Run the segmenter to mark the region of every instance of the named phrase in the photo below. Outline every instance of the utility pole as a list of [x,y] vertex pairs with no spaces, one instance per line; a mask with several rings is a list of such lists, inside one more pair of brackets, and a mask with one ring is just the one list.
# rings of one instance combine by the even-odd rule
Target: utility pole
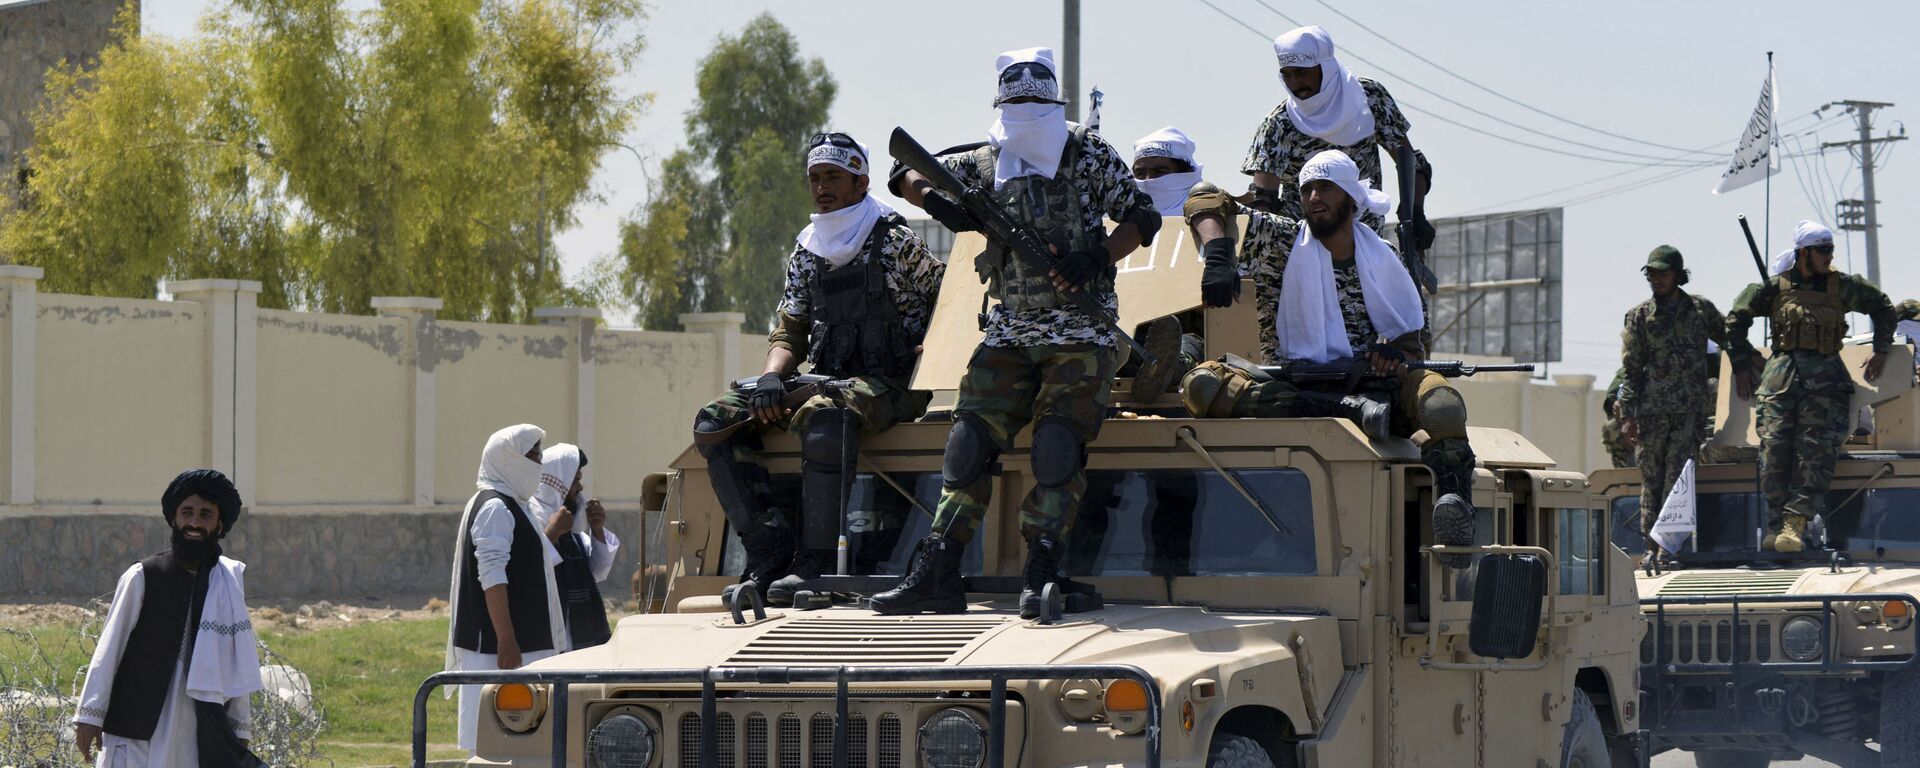
[[1079,92],[1080,0],[1063,0],[1063,37],[1061,75],[1062,96],[1067,102],[1065,109],[1066,120],[1076,122],[1080,120],[1079,106],[1080,102]]
[[1863,191],[1865,246],[1868,279],[1877,285],[1880,281],[1877,222],[1877,202],[1874,185],[1874,145],[1904,140],[1904,130],[1900,136],[1888,135],[1877,138],[1871,136],[1871,116],[1874,110],[1893,106],[1894,104],[1854,100],[1833,102],[1826,106],[1845,106],[1855,115],[1860,138],[1852,141],[1822,143],[1822,149],[1844,147],[1857,154],[1860,163]]

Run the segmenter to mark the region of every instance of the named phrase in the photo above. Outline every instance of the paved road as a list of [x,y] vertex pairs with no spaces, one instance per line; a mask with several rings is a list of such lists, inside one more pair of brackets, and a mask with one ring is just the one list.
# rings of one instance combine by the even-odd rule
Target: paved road
[[[1655,757],[1652,761],[1653,768],[1694,768],[1695,764],[1690,753],[1672,751]],[[1779,761],[1771,763],[1769,768],[1833,768],[1835,764],[1809,757],[1796,761]]]

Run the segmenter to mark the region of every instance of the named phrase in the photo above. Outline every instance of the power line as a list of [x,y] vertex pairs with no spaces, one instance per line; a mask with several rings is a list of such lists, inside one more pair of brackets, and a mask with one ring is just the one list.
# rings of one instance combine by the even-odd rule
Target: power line
[[1355,26],[1420,61],[1477,89],[1527,110],[1568,125],[1633,143],[1690,154],[1702,154],[1712,149],[1732,142],[1719,142],[1702,149],[1687,149],[1636,138],[1588,125],[1539,108],[1481,84],[1409,49],[1363,23],[1325,0],[1314,0],[1320,5]]
[[[1395,99],[1396,103],[1403,108],[1460,128],[1465,130],[1519,146],[1575,158],[1604,163],[1628,165],[1639,167],[1678,167],[1697,168],[1718,165],[1720,161],[1689,161],[1685,162],[1657,161],[1647,162],[1636,160],[1589,155],[1541,145],[1497,133],[1452,119],[1416,105],[1403,99]],[[1599,147],[1603,151],[1611,151]]]

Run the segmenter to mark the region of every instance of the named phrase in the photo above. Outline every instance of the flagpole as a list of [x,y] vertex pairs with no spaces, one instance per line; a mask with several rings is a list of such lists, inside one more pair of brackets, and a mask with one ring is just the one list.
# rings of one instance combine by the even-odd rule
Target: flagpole
[[1777,123],[1779,96],[1773,65],[1773,51],[1767,51],[1769,74],[1768,88],[1772,93],[1773,104],[1770,116],[1769,137],[1770,144],[1768,160],[1768,166],[1765,170],[1765,208],[1763,222],[1764,233],[1763,238],[1764,247],[1763,254],[1771,254],[1770,241],[1772,231],[1770,222],[1771,212],[1771,179],[1774,172],[1774,165],[1779,159],[1777,155],[1779,149]]

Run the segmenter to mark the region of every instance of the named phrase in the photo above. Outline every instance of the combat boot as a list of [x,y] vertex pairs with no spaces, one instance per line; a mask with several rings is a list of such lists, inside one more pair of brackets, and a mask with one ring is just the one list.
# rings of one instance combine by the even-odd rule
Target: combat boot
[[1329,393],[1302,391],[1297,394],[1296,412],[1301,416],[1346,418],[1360,427],[1364,434],[1373,439],[1383,439],[1389,436],[1391,410],[1389,405],[1366,397],[1355,395],[1342,396]]
[[1771,538],[1771,549],[1776,552],[1789,553],[1796,553],[1805,550],[1805,531],[1807,518],[1800,515],[1784,515],[1780,531]]
[[758,592],[764,601],[768,596],[768,588],[787,571],[794,558],[794,544],[785,529],[762,525],[753,525],[740,529],[742,545],[746,552],[746,560],[739,584],[728,587],[722,594],[723,599],[731,600],[733,590],[739,588],[751,588]]
[[964,586],[959,567],[964,547],[961,543],[931,534],[918,544],[906,574],[894,589],[879,593],[869,598],[869,607],[878,614],[891,615],[927,613],[944,614],[964,613],[967,609]]
[[835,552],[804,547],[795,553],[788,574],[772,582],[767,588],[765,593],[769,606],[792,606],[794,594],[805,581],[816,578],[834,569]]
[[1058,569],[1062,554],[1062,549],[1053,534],[1041,534],[1027,540],[1028,554],[1022,575],[1023,587],[1019,597],[1020,616],[1024,619],[1034,619],[1046,612],[1043,597],[1045,586],[1058,579]]
[[1153,399],[1166,392],[1171,385],[1176,374],[1185,372],[1186,368],[1179,365],[1182,341],[1181,330],[1178,319],[1170,316],[1164,316],[1149,322],[1141,340],[1142,345],[1153,358],[1151,362],[1145,362],[1140,365],[1133,377],[1132,392],[1134,399],[1144,401]]
[[[1432,512],[1433,539],[1436,544],[1446,546],[1470,546],[1474,543],[1475,509],[1463,496],[1453,493],[1444,493],[1437,500]],[[1472,565],[1472,555],[1464,553],[1439,554],[1440,563],[1451,568],[1464,568]]]

